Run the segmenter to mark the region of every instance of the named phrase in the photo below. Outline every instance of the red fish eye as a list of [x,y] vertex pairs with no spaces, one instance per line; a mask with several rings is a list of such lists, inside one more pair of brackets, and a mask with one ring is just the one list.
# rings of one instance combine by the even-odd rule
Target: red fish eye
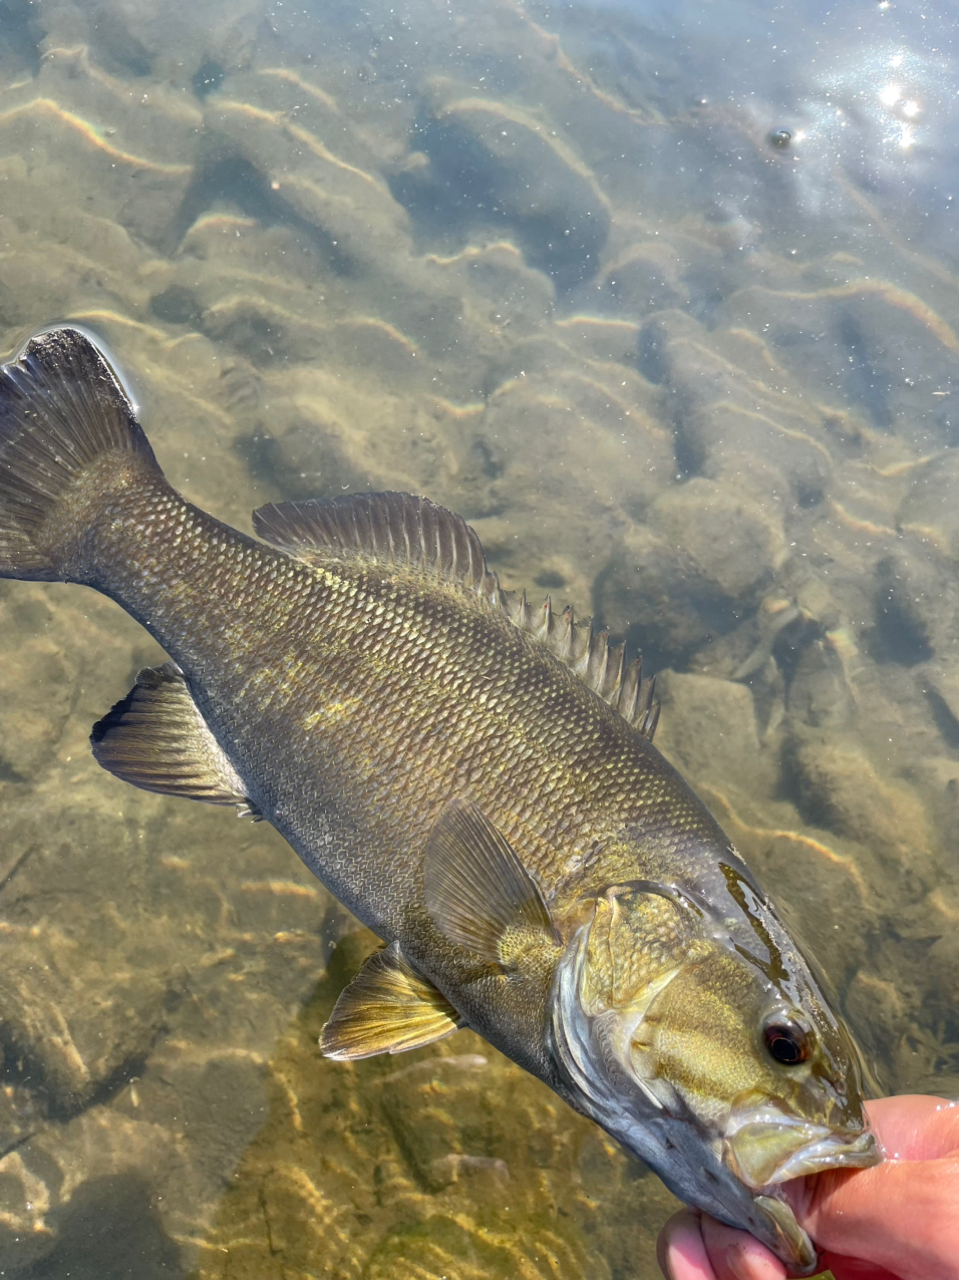
[[800,1026],[790,1023],[771,1023],[764,1028],[763,1035],[766,1047],[771,1057],[779,1064],[785,1066],[796,1066],[809,1058],[811,1049],[809,1034]]

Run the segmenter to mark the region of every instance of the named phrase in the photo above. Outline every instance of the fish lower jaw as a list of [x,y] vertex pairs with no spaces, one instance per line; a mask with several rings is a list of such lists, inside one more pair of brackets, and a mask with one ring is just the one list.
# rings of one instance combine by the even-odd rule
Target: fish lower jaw
[[778,1122],[771,1116],[742,1124],[724,1136],[722,1160],[745,1185],[758,1194],[772,1194],[782,1184],[800,1177],[833,1169],[870,1167],[880,1162],[882,1154],[871,1132],[867,1129],[855,1135],[845,1135],[825,1127],[800,1121],[790,1122],[781,1116]]
[[645,1162],[680,1199],[752,1234],[780,1257],[795,1275],[813,1275],[817,1268],[818,1253],[810,1237],[799,1224],[780,1186],[773,1183],[757,1189],[750,1188],[720,1157],[721,1141],[712,1142],[698,1131],[692,1119],[671,1113],[663,1106],[653,1107],[645,1094],[635,1090],[628,1099],[597,1087],[597,1080],[590,1091],[581,1079],[573,1088],[567,1076],[565,1096],[576,1109],[589,1116],[633,1154]]
[[[818,1252],[810,1236],[800,1225],[790,1205],[784,1200],[775,1195],[757,1195],[754,1202],[756,1209],[762,1213],[769,1223],[776,1240],[771,1246],[783,1261],[787,1262],[792,1272],[798,1275],[813,1275],[818,1269]],[[768,1234],[765,1243],[770,1244]]]
[[782,1160],[763,1184],[757,1186],[747,1178],[741,1168],[736,1169],[737,1176],[755,1193],[754,1206],[768,1221],[777,1241],[771,1245],[798,1275],[815,1273],[818,1266],[817,1250],[808,1234],[799,1223],[784,1193],[783,1184],[796,1178],[834,1168],[863,1168],[872,1166],[882,1160],[882,1154],[872,1134],[867,1130],[845,1143],[826,1130],[819,1139],[807,1143]]
[[883,1154],[872,1133],[867,1130],[851,1141],[843,1144],[838,1143],[834,1135],[827,1135],[821,1140],[798,1150],[778,1167],[767,1185],[771,1186],[784,1183],[793,1179],[834,1169],[861,1169],[871,1167],[881,1162]]

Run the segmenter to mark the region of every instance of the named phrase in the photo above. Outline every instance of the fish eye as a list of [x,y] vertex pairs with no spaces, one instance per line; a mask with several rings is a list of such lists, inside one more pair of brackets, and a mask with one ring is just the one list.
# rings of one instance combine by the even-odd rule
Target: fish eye
[[776,1021],[766,1025],[763,1030],[764,1043],[768,1052],[775,1062],[787,1067],[799,1065],[808,1059],[812,1050],[812,1036],[806,1029],[794,1022]]

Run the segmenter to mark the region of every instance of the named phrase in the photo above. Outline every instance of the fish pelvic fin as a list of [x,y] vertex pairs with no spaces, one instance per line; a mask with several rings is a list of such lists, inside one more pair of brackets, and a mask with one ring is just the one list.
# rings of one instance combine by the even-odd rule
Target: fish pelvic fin
[[91,736],[92,752],[100,765],[121,779],[145,790],[221,805],[237,804],[241,816],[259,814],[247,796],[245,786],[220,746],[197,705],[181,670],[169,661],[159,667],[141,669],[131,692],[94,726]]
[[415,971],[405,958],[397,941],[370,956],[358,973],[342,992],[320,1038],[320,1048],[325,1057],[340,1060],[351,1060],[387,1053],[395,1054],[430,1044],[451,1034],[464,1024],[455,1009],[431,983]]
[[398,491],[268,504],[253,511],[254,532],[265,541],[309,563],[340,556],[370,563],[392,563],[472,592],[493,609],[505,613],[518,629],[528,633],[649,740],[653,739],[659,715],[659,703],[654,700],[654,680],[643,680],[640,659],[626,663],[624,644],[610,645],[608,631],[594,631],[590,621],[577,621],[571,607],[554,613],[549,597],[541,608],[531,607],[525,595],[503,590],[496,574],[488,569],[479,536],[462,518],[430,500]]
[[31,337],[13,362],[0,368],[0,576],[36,580],[86,580],[84,540],[113,491],[147,471],[161,474],[151,448],[135,416],[134,406],[104,355],[89,337],[75,328],[61,326]]
[[552,951],[562,944],[539,887],[503,835],[476,804],[456,797],[446,804],[430,835],[424,855],[423,869],[425,905],[435,925],[448,939],[507,971],[514,968],[531,949]]

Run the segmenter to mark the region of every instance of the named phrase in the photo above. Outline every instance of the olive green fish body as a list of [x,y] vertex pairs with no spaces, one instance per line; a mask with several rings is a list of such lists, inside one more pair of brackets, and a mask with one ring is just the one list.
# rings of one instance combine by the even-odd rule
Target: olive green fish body
[[[186,675],[194,699],[237,770],[252,805],[275,825],[329,889],[385,941],[400,940],[406,953],[455,1001],[477,1030],[525,1065],[530,1052],[528,1026],[511,1041],[504,1037],[484,969],[447,941],[424,909],[420,860],[430,832],[449,798],[465,795],[481,808],[515,848],[540,886],[565,941],[582,924],[583,903],[617,881],[682,879],[705,900],[721,892],[728,913],[740,911],[717,868],[718,851],[744,876],[748,875],[709,813],[657,749],[538,643],[471,589],[388,563],[376,565],[323,553],[310,564],[249,538],[189,505],[152,471],[117,496],[84,554],[94,568],[73,570],[125,608],[150,631]],[[637,847],[616,839],[630,826],[638,832]]]
[[706,808],[648,739],[656,719],[647,690],[605,639],[502,592],[471,529],[424,499],[395,494],[265,507],[254,516],[260,542],[231,529],[184,501],[164,480],[121,386],[95,345],[76,330],[60,329],[36,337],[0,376],[0,575],[85,582],[113,598],[155,636],[173,662],[141,674],[135,687],[93,730],[94,751],[103,766],[138,786],[246,808],[270,820],[329,889],[387,943],[346,989],[323,1036],[324,1052],[347,1058],[423,1045],[468,1023],[652,1164],[678,1195],[758,1234],[795,1266],[809,1270],[816,1256],[781,1195],[782,1180],[821,1167],[872,1164],[877,1157],[862,1118],[855,1053],[770,904]]

